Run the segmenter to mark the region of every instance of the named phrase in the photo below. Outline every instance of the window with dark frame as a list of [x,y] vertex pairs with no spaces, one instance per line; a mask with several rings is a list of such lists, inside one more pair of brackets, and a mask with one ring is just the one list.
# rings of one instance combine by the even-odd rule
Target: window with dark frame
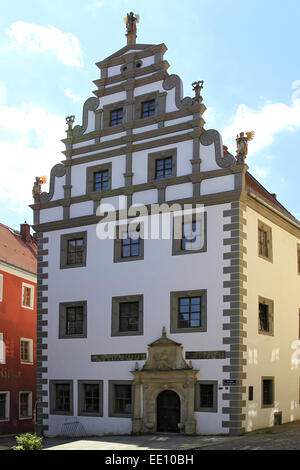
[[0,393],[0,420],[2,420],[6,419],[6,406],[7,394],[5,393]]
[[297,260],[298,270],[298,274],[300,274],[300,247],[298,244],[297,253]]
[[115,126],[123,123],[123,108],[120,108],[116,110],[112,110],[110,113],[110,126]]
[[142,103],[141,116],[141,118],[145,118],[153,116],[155,113],[155,100],[151,100]]
[[126,258],[138,256],[140,255],[140,236],[138,231],[134,232],[125,232],[122,234],[121,245],[121,256],[122,258]]
[[83,334],[84,326],[84,317],[83,306],[76,306],[72,307],[66,307],[66,335],[76,335]]
[[70,385],[61,383],[59,384],[54,384],[55,388],[55,402],[54,411],[65,412],[69,412],[70,410]]
[[130,414],[132,410],[132,386],[128,384],[114,384],[114,413],[126,414]]
[[30,342],[25,340],[21,340],[21,346],[20,344],[21,350],[21,354],[20,354],[22,363],[23,362],[29,362],[30,360]]
[[156,159],[155,164],[155,178],[158,179],[167,178],[172,176],[172,157],[165,157],[167,158],[160,159]]
[[110,189],[109,188],[109,171],[107,170],[103,170],[105,171],[99,171],[94,173],[94,177],[93,188],[94,192],[99,192]]
[[201,248],[201,225],[200,221],[193,221],[189,223],[182,223],[182,232],[181,249],[184,250],[191,250]]
[[178,328],[197,328],[201,327],[201,296],[195,297],[184,297],[178,299]]
[[258,228],[258,241],[259,251],[259,255],[266,257],[268,257],[269,253],[268,252],[268,233],[260,228]]
[[253,401],[254,397],[254,390],[253,386],[249,386],[248,393],[248,399],[249,401]]
[[122,302],[119,306],[119,331],[121,332],[138,331],[139,315],[139,302]]
[[200,408],[213,408],[214,404],[214,385],[212,384],[200,384]]
[[260,331],[270,332],[269,311],[269,306],[265,304],[261,303],[259,303],[259,319]]
[[83,384],[84,395],[83,406],[83,410],[81,411],[88,413],[99,413],[100,409],[100,402],[99,404],[100,394],[99,385],[97,384]]
[[83,263],[84,251],[84,242],[83,238],[77,238],[79,239],[75,239],[69,240],[67,242],[67,265],[74,265],[81,264]]
[[273,391],[274,385],[274,381],[271,379],[264,379],[263,382],[263,391],[262,389],[263,395],[263,405],[272,405],[274,400],[274,389]]
[[30,394],[27,392],[23,392],[25,393],[20,393],[20,408],[19,412],[20,418],[27,418],[31,416],[31,414],[29,408],[29,398]]

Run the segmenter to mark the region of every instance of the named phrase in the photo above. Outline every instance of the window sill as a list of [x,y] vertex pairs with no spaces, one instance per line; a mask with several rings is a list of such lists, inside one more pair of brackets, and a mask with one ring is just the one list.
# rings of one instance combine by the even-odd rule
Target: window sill
[[34,362],[28,362],[30,361],[23,362],[25,361],[20,361],[20,364],[25,365],[34,365]]
[[33,417],[31,416],[27,416],[29,417],[19,417],[18,419],[19,421],[32,420]]
[[34,310],[34,309],[33,305],[32,307],[27,307],[29,306],[22,305],[21,307],[25,309]]
[[174,334],[181,333],[192,333],[207,332],[207,329],[202,327],[203,328],[199,327],[200,328],[196,327],[198,328],[180,328],[172,329],[171,328],[170,333]]

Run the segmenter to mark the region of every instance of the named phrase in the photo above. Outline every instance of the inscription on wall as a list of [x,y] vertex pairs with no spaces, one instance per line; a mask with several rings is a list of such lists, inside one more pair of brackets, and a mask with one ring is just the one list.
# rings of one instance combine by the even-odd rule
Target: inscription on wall
[[103,354],[91,355],[91,362],[102,362],[121,361],[131,361],[146,360],[146,353],[129,353],[127,354]]
[[226,351],[192,351],[190,352],[186,352],[185,357],[187,359],[225,359],[226,357]]

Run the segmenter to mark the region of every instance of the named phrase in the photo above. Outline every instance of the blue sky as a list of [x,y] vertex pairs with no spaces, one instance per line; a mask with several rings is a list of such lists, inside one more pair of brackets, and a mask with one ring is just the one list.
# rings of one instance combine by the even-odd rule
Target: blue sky
[[15,228],[25,220],[32,224],[32,211],[27,207],[31,202],[31,188],[35,176],[48,175],[52,166],[63,159],[61,139],[65,137],[65,116],[75,114],[77,124],[81,124],[82,105],[96,87],[92,82],[99,77],[99,71],[94,64],[126,45],[124,17],[130,10],[140,15],[137,42],[154,44],[165,43],[168,48],[164,58],[170,63],[169,73],[177,73],[183,80],[185,96],[192,95],[192,82],[204,79],[203,99],[208,109],[204,115],[206,129],[215,128],[221,132],[224,144],[234,153],[236,132],[254,130],[257,134],[249,146],[248,164],[251,171],[269,191],[277,193],[278,200],[300,219],[299,177],[300,171],[300,77],[299,30],[300,0],[213,0],[131,0],[50,0],[9,0],[2,9],[0,20],[0,154],[1,161],[0,182],[0,221]]

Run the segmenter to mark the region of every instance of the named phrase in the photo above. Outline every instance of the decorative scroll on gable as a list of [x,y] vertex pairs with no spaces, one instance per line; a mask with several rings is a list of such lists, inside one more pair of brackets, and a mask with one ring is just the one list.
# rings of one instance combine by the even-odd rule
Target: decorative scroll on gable
[[221,168],[228,168],[236,165],[236,160],[232,154],[227,151],[223,155],[223,150],[222,139],[220,133],[214,129],[210,129],[205,131],[200,137],[200,141],[202,145],[207,146],[214,144],[215,150],[215,158],[217,165]]
[[55,189],[55,178],[57,177],[61,177],[65,176],[66,172],[66,168],[65,165],[61,164],[56,164],[51,170],[50,177],[49,190],[48,194],[47,192],[43,192],[40,196],[40,202],[50,202],[53,197]]
[[163,84],[163,88],[168,91],[174,88],[175,86],[175,103],[177,108],[180,109],[188,108],[189,107],[196,103],[192,98],[188,97],[182,98],[182,85],[181,80],[179,76],[175,74],[171,74],[173,75],[169,75],[164,81]]
[[180,344],[173,341],[166,336],[166,330],[167,329],[163,328],[162,337],[148,346],[148,359],[144,366],[143,365],[143,370],[151,371],[164,370],[186,370],[190,368],[186,362],[183,357],[183,346]]
[[99,98],[93,97],[89,97],[85,102],[83,108],[82,126],[79,125],[75,126],[73,130],[73,136],[77,137],[82,135],[86,132],[88,125],[88,112],[90,111],[94,111],[98,108],[99,104]]

